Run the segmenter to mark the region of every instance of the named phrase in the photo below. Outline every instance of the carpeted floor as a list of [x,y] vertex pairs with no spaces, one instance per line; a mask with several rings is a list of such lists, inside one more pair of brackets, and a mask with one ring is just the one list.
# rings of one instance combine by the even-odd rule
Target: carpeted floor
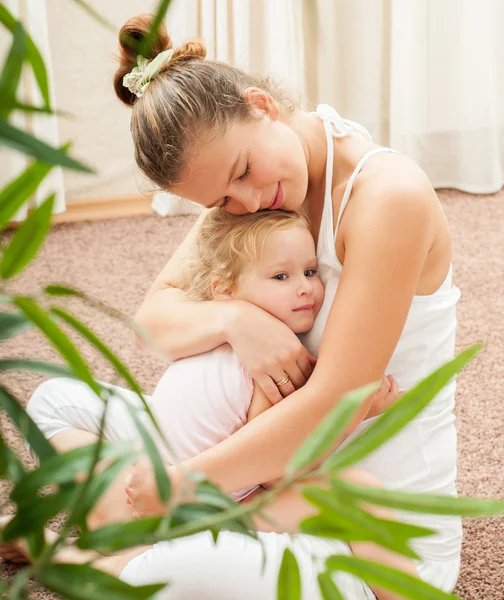
[[[472,196],[453,191],[440,191],[440,195],[450,222],[454,243],[454,282],[463,290],[458,309],[458,349],[482,340],[487,348],[458,380],[457,421],[459,436],[459,490],[461,494],[504,498],[504,411],[499,407],[504,391],[504,192],[490,196]],[[35,292],[49,282],[63,282],[73,285],[130,315],[134,314],[150,284],[184,236],[194,219],[190,217],[162,218],[155,215],[146,217],[55,226],[36,262],[12,284],[17,292]],[[504,519],[466,521],[462,568],[456,592],[465,600],[504,600]],[[116,321],[74,300],[65,304],[93,328],[123,359],[138,379],[145,392],[150,393],[164,369],[163,363],[138,351],[132,342],[131,333]],[[0,357],[27,357],[59,361],[58,354],[32,329],[0,345]],[[2,384],[23,401],[27,401],[32,391],[44,378],[33,373],[0,373]],[[112,371],[94,351],[84,345],[83,351],[100,379],[112,381]],[[4,433],[28,461],[16,432],[3,417]],[[5,485],[0,490],[0,500],[5,501],[7,492]],[[36,597],[53,597],[40,591]],[[4,575],[12,574],[13,568],[7,567]]]

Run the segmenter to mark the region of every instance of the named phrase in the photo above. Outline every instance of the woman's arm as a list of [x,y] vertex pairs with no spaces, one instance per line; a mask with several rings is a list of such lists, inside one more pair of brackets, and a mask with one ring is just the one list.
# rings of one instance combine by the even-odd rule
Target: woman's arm
[[[175,360],[209,351],[227,342],[232,346],[241,363],[260,386],[271,402],[275,403],[306,383],[316,359],[310,355],[293,332],[283,323],[259,307],[244,301],[231,299],[211,301],[194,302],[185,298],[182,283],[187,261],[194,251],[199,228],[205,213],[200,217],[187,236],[153,283],[134,319],[148,334],[149,340],[144,342],[137,337],[137,346],[151,349],[157,354]],[[285,374],[289,375],[290,383],[282,387],[282,395],[274,382],[281,380]]]
[[[334,406],[336,400],[348,391],[381,379],[399,339],[429,251],[434,240],[433,209],[433,192],[429,185],[403,185],[392,191],[367,199],[366,210],[359,211],[348,225],[345,238],[345,265],[334,302],[324,332],[317,365],[311,378],[305,386],[246,425],[228,439],[184,464],[184,468],[204,472],[229,492],[281,476],[290,458],[307,437]],[[365,416],[369,409],[370,400],[364,403],[353,427]]]
[[[317,367],[306,385],[247,424],[229,438],[183,464],[181,469],[202,472],[229,492],[281,477],[290,458],[345,392],[381,379],[399,339],[428,254],[434,240],[433,206],[437,199],[430,185],[403,185],[385,194],[378,193],[367,201],[365,210],[355,211],[345,233],[345,265],[334,302],[324,332]],[[134,503],[136,498],[156,498],[151,484],[147,483],[148,475],[137,470],[128,492]],[[371,397],[363,405],[353,424],[355,428],[369,410]],[[149,512],[145,505],[139,512]],[[180,468],[173,475],[179,478]]]

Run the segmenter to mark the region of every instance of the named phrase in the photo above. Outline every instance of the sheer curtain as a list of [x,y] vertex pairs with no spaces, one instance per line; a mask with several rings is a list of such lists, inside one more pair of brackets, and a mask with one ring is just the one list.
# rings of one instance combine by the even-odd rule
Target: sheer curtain
[[[4,4],[14,17],[22,22],[24,27],[38,48],[44,60],[48,76],[51,102],[54,108],[54,89],[52,75],[52,62],[49,47],[46,5],[45,0],[3,0]],[[11,124],[55,147],[60,145],[56,116],[14,111],[11,116]],[[38,188],[32,201],[36,205],[42,203],[50,193],[56,193],[53,213],[60,213],[65,211],[65,199],[63,181],[63,173],[61,167],[54,167]],[[33,159],[9,148],[0,146],[0,189],[18,176],[26,169]],[[18,99],[24,103],[41,107],[43,101],[30,68],[24,67],[18,91]],[[0,24],[0,46],[4,59],[12,42],[12,34]],[[14,216],[13,221],[20,221],[26,218],[28,210],[27,203]]]
[[[360,122],[369,130],[377,143],[393,147],[407,154],[424,169],[435,187],[452,187],[474,193],[488,193],[498,191],[504,183],[504,39],[501,32],[504,21],[504,4],[499,0],[264,0],[179,0],[171,10],[167,23],[176,43],[192,37],[201,37],[209,48],[209,57],[226,61],[246,70],[279,76],[288,89],[298,91],[302,106],[312,107],[321,102],[333,105],[343,116]],[[174,205],[168,194],[157,194],[160,212],[184,211],[188,203]]]

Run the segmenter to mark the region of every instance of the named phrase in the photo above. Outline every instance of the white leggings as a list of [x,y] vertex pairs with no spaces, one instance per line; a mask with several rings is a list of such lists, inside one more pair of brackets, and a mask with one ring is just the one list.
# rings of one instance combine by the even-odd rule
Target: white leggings
[[[351,554],[348,544],[306,535],[291,536],[287,534],[259,533],[266,555],[266,567],[262,571],[262,548],[258,542],[240,534],[223,531],[215,545],[209,532],[205,532],[168,542],[160,542],[128,563],[120,575],[122,579],[133,585],[170,582],[158,598],[176,600],[275,600],[278,575],[284,549],[289,546],[296,556],[300,568],[304,600],[321,599],[316,576],[323,566],[324,559],[333,554]],[[34,392],[26,409],[48,440],[61,431],[76,429],[98,434],[104,404],[85,383],[68,378],[56,378],[42,383]],[[106,438],[111,441],[135,440],[139,437],[135,426],[121,399],[112,396],[109,402],[105,431]],[[423,579],[450,592],[456,581],[458,566],[438,563],[417,563],[418,570]],[[376,598],[369,587],[358,579],[344,573],[334,574],[334,579],[346,600],[367,600]],[[119,389],[132,405],[139,406],[140,401],[133,392],[107,384],[110,389]]]

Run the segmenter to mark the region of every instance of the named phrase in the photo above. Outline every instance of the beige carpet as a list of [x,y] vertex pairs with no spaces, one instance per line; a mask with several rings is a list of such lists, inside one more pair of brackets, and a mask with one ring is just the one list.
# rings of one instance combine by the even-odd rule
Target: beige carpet
[[[487,349],[458,380],[457,419],[459,435],[459,490],[461,494],[488,497],[504,496],[504,412],[501,406],[504,390],[504,192],[491,196],[472,196],[452,191],[440,193],[449,219],[454,241],[454,280],[463,292],[458,311],[458,347],[462,348],[477,341],[484,341]],[[134,313],[150,284],[194,221],[193,217],[163,218],[154,216],[93,223],[89,222],[55,227],[36,261],[15,283],[16,291],[35,292],[46,283],[58,281],[73,285],[130,315]],[[504,600],[504,520],[466,520],[462,567],[457,593],[466,600]],[[131,342],[131,334],[121,325],[102,314],[73,301],[70,305],[127,363],[148,394],[165,368],[162,363],[141,353]],[[34,331],[28,331],[1,345],[0,357],[30,357],[48,360],[58,359],[56,352]],[[25,403],[43,377],[20,372],[0,375],[2,382]],[[100,379],[111,381],[112,371],[94,351],[84,345],[83,351]],[[4,431],[18,450],[23,451],[16,433],[3,418]],[[5,486],[0,491],[3,502],[7,492]],[[5,575],[14,572],[9,567]],[[40,591],[38,597],[48,597]]]

